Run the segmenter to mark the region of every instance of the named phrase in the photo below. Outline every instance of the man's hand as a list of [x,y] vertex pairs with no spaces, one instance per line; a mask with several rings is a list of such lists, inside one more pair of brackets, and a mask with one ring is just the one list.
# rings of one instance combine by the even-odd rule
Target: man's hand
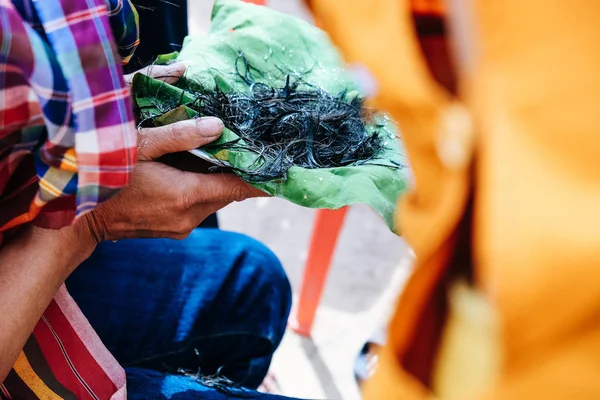
[[[232,202],[255,196],[265,196],[264,193],[247,184],[234,175],[222,174],[200,174],[181,171],[154,160],[166,154],[185,151],[205,145],[217,139],[222,132],[223,124],[219,119],[211,117],[184,121],[161,127],[141,129],[139,135],[138,161],[131,184],[98,208],[84,217],[96,241],[138,237],[163,237],[179,239],[184,238],[208,216]],[[157,66],[147,71],[151,76],[162,78],[171,84],[184,74],[185,68],[181,63],[168,66]]]
[[164,237],[180,239],[184,238],[208,216],[232,202],[265,194],[247,184],[234,175],[218,174],[199,174],[181,171],[154,160],[166,154],[189,150],[209,143],[218,138],[223,128],[222,122],[214,117],[183,121],[162,127],[141,129],[138,156],[138,161],[131,184],[108,201],[86,216],[89,226],[97,241],[137,237]]

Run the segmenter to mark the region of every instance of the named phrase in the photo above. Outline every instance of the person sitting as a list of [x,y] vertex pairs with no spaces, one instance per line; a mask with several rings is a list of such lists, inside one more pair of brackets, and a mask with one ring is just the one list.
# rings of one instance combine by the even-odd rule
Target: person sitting
[[[283,336],[291,303],[291,287],[279,261],[265,246],[245,236],[212,229],[195,229],[203,219],[232,202],[263,194],[234,176],[199,174],[181,171],[157,161],[164,154],[190,150],[218,139],[224,125],[216,118],[205,118],[137,131],[132,116],[132,105],[116,49],[124,62],[130,59],[138,40],[135,10],[128,1],[55,0],[42,2],[16,1],[0,3],[1,85],[4,101],[0,103],[0,354],[0,390],[7,398],[83,398],[178,399],[193,398],[222,399],[251,394],[255,399],[263,396],[253,391],[265,377],[272,355]],[[180,64],[149,70],[150,74],[178,79],[186,68]]]

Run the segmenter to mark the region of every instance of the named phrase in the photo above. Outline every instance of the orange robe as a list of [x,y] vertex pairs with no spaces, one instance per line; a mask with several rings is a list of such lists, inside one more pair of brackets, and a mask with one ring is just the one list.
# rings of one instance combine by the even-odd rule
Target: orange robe
[[[389,342],[380,355],[380,367],[365,391],[366,400],[378,400],[431,398],[432,371],[445,316],[446,283],[461,253],[470,252],[474,284],[487,296],[499,319],[502,363],[495,383],[480,393],[479,398],[502,399],[600,399],[600,196],[600,2],[592,0],[556,1],[527,0],[467,1],[457,12],[467,21],[465,38],[472,41],[469,53],[458,42],[456,56],[461,62],[458,98],[449,94],[432,79],[417,43],[409,3],[405,0],[310,0],[310,5],[319,24],[327,31],[350,63],[362,63],[377,81],[379,90],[374,102],[397,120],[414,170],[416,188],[401,200],[398,225],[417,255],[417,266],[402,294],[390,328]],[[462,244],[460,226],[470,228],[471,240]]]

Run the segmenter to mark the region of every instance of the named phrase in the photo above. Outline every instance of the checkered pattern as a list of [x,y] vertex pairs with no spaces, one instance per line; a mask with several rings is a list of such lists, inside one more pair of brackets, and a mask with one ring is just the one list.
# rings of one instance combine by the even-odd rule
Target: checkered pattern
[[[124,62],[130,58],[138,42],[137,13],[127,0],[28,0],[16,1],[0,0],[0,22],[2,29],[0,68],[0,140],[9,144],[0,154],[0,208],[11,211],[0,216],[0,232],[33,220],[49,227],[58,227],[71,222],[74,217],[94,208],[128,183],[135,163],[136,135],[128,89],[123,80],[121,68],[115,54],[119,51]],[[9,179],[16,174],[22,184],[18,187],[7,187]],[[34,164],[38,179],[26,179]],[[49,210],[47,204],[63,197],[59,203]],[[118,49],[113,38],[113,29],[118,40]],[[37,189],[34,196],[31,186]]]
[[[0,245],[23,224],[30,223],[56,228],[70,224],[75,217],[94,208],[128,183],[135,163],[137,134],[132,114],[132,106],[120,64],[129,60],[138,42],[137,14],[128,0],[0,0]],[[63,286],[46,310],[6,380],[0,386],[0,397],[24,399],[63,398],[117,399],[126,397],[124,372],[104,347]]]

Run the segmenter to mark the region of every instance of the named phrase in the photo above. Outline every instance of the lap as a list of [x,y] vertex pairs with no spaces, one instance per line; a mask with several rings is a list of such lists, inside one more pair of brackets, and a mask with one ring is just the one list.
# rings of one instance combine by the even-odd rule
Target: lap
[[[69,291],[107,347],[123,365],[130,365],[166,364],[174,369],[199,367],[203,364],[209,371],[227,364],[244,363],[251,359],[267,358],[267,365],[283,334],[291,301],[289,282],[278,260],[265,246],[243,235],[210,229],[197,229],[184,241],[162,239],[136,239],[102,243],[91,257],[77,269],[67,281]],[[265,362],[260,362],[260,369],[264,369]]]

